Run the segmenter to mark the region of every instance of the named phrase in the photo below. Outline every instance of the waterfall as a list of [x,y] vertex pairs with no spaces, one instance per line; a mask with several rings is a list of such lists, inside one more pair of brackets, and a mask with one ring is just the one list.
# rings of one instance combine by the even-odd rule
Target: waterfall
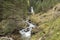
[[26,28],[19,31],[19,32],[21,35],[22,40],[30,40],[31,36],[32,27],[33,28],[35,28],[35,24],[34,26],[33,24],[28,22],[27,20],[26,22],[29,26]]
[[28,27],[25,29],[23,29],[18,32],[22,35],[21,36],[22,40],[30,40],[31,34],[31,30],[33,29]]
[[29,26],[27,27],[35,28],[37,26],[27,20],[25,21]]
[[31,7],[31,13],[34,14],[34,10],[32,6]]

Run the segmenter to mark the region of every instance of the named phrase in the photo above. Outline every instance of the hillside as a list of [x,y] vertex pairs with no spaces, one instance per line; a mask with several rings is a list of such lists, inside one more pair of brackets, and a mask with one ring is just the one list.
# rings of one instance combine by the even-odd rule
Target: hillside
[[[60,3],[58,4],[57,5],[52,8],[54,9],[51,9],[45,13],[41,15],[38,14],[31,16],[31,19],[33,22],[38,24],[37,28],[38,27],[37,31],[38,30],[39,30],[38,33],[36,33],[36,34],[32,36],[32,40],[60,40]],[[34,19],[34,17],[35,17],[35,18]],[[40,28],[41,29],[39,29],[39,28]]]
[[[30,1],[25,0],[27,1],[21,0],[13,0],[15,1],[9,0],[10,1],[6,0],[2,0],[4,1],[0,1],[0,3],[1,7],[0,8],[1,8],[0,11],[1,11],[0,14],[1,14],[0,17],[0,40],[4,40],[6,39],[1,39],[1,37],[10,37],[14,39],[12,40],[21,40],[21,36],[19,32],[19,30],[26,28],[28,26],[27,23],[24,22],[24,20],[29,19],[32,23],[36,25],[36,28],[33,29],[31,35],[32,33],[31,40],[60,40],[60,0],[54,0],[56,1],[52,0],[48,0],[50,1],[45,0],[41,1],[43,0],[37,0],[39,1],[34,0],[36,1],[32,0],[34,1],[30,4],[28,2]],[[34,8],[35,14],[31,14],[31,12],[29,15],[29,8],[31,7],[28,7],[32,5]]]

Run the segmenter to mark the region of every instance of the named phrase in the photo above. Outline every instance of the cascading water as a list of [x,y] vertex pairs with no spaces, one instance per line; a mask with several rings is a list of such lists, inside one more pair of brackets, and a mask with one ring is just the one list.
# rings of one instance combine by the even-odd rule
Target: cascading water
[[33,28],[35,28],[35,24],[34,26],[33,24],[28,22],[27,20],[26,22],[29,26],[26,28],[19,31],[19,32],[21,35],[22,40],[30,40],[31,36],[32,27]]
[[20,31],[22,40],[30,40],[31,34],[31,29],[29,28],[25,28],[27,29],[23,29]]
[[31,8],[31,13],[34,14],[34,11],[32,5]]
[[29,20],[25,21],[29,26],[31,28],[35,28],[36,26],[30,22],[27,21]]

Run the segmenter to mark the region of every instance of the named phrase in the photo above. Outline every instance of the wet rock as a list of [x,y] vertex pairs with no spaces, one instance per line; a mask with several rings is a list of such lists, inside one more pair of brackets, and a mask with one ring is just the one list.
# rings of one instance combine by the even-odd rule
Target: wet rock
[[9,37],[10,38],[6,37],[0,37],[0,40],[13,40],[13,39]]

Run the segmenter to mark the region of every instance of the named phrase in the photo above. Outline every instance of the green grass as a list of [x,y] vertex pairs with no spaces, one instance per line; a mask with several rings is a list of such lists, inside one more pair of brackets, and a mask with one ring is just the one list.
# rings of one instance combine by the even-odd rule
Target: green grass
[[[39,40],[37,39],[41,37],[44,35],[43,32],[44,31],[48,33],[45,33],[46,36],[44,37],[46,37],[45,40],[60,40],[60,17],[57,18],[57,19],[51,22],[43,23],[48,25],[48,27],[43,29],[43,31],[36,33],[38,34],[32,36],[32,40]],[[48,36],[47,37],[47,35],[48,35]],[[43,39],[44,38],[42,38],[42,39]]]
[[51,8],[53,8],[54,5],[58,3],[60,3],[60,0],[43,0],[43,2],[37,1],[39,2],[36,2],[35,6],[34,4],[35,10],[35,12],[45,12]]
[[47,37],[46,40],[60,40],[60,30],[59,32],[60,28],[60,16],[57,20],[56,18],[56,22],[55,20],[53,24],[52,25],[54,26],[51,26],[55,28],[51,29],[52,32],[53,30],[53,32],[50,37]]

